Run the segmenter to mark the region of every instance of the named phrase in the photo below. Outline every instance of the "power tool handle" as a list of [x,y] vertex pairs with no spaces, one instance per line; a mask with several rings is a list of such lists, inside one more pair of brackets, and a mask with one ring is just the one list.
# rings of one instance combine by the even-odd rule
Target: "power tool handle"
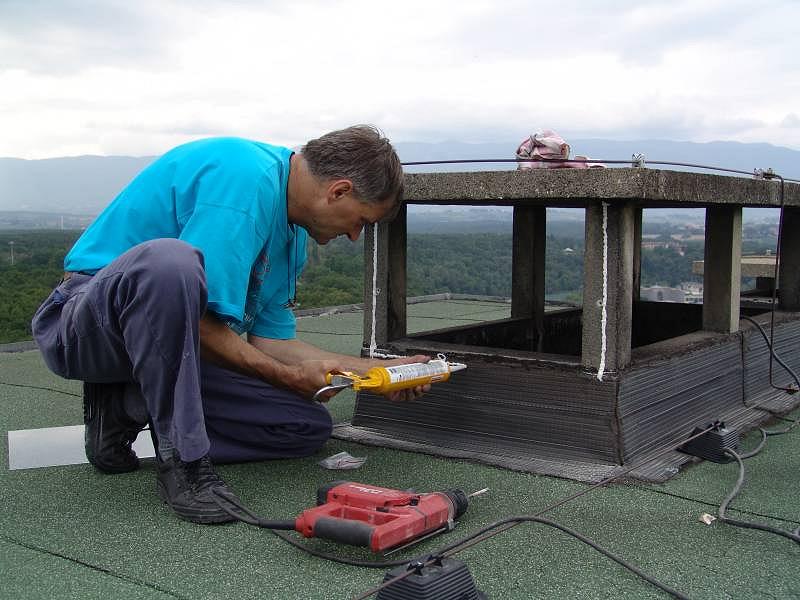
[[315,521],[313,529],[315,537],[326,539],[337,542],[362,547],[371,547],[371,541],[374,528],[370,525],[361,521],[327,517],[320,517]]

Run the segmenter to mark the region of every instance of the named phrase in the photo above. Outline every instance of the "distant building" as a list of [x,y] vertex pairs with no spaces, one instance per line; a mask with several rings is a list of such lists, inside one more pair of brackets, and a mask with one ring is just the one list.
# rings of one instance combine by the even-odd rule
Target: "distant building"
[[674,249],[680,256],[685,256],[685,245],[675,241],[671,241],[643,240],[641,246],[643,250],[650,250],[658,248]]
[[651,286],[649,287],[642,287],[640,290],[640,298],[644,300],[660,302],[669,302],[684,303],[686,294],[683,289],[663,286]]
[[681,282],[681,288],[684,293],[684,303],[691,304],[703,304],[703,284],[696,282]]

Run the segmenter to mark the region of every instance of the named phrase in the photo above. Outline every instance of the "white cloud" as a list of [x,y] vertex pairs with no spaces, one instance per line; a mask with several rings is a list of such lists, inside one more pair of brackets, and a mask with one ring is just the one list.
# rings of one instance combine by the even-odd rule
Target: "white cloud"
[[315,1],[275,2],[199,0],[195,2],[92,0],[77,1],[7,0],[0,3],[0,156],[40,157],[73,154],[154,154],[197,136],[232,134],[294,145],[330,129],[358,122],[375,122],[397,141],[516,139],[539,127],[550,126],[571,137],[593,137],[760,141],[800,148],[800,128],[788,126],[800,100],[800,55],[794,25],[800,16],[800,5],[790,0],[760,3],[758,11],[742,0],[710,1],[568,3],[565,7],[522,1]]

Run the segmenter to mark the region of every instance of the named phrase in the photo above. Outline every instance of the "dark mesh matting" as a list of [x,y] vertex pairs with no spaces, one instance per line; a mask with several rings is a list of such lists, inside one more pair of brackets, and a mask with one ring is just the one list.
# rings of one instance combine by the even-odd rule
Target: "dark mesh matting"
[[[380,397],[360,393],[352,423],[337,426],[333,435],[340,439],[474,461],[505,468],[595,483],[638,465],[625,478],[661,482],[677,474],[681,465],[695,459],[670,449],[688,437],[693,428],[720,419],[744,432],[771,418],[768,412],[750,407],[757,405],[782,414],[800,405],[800,394],[790,395],[769,385],[769,356],[765,342],[757,331],[749,329],[737,334],[649,360],[622,373],[619,379],[600,382],[574,368],[511,367],[476,363],[413,403],[391,403]],[[786,320],[776,325],[775,349],[793,370],[800,371],[800,320]],[[786,386],[793,380],[776,362],[773,366],[775,382]]]
[[619,391],[619,415],[623,440],[625,462],[632,462],[657,450],[675,444],[693,428],[743,409],[742,385],[741,344],[737,336],[727,341],[668,358],[643,367],[633,366],[622,378]]
[[[366,427],[353,426],[350,422],[334,425],[333,437],[364,444],[422,453],[442,457],[462,459],[512,470],[570,479],[588,483],[595,483],[621,474],[633,465],[608,464],[570,459],[544,453],[503,451],[498,453],[498,440],[483,436],[464,437],[445,430],[435,431],[429,429],[409,428],[406,432],[392,435]],[[699,460],[677,451],[664,451],[681,443],[690,433],[690,429],[666,441],[663,445],[639,456],[631,462],[639,465],[625,475],[625,479],[653,482],[663,482],[678,474],[682,465]],[[768,420],[771,415],[761,410],[746,410],[736,407],[729,410],[722,416],[728,425],[746,431]],[[788,412],[800,405],[800,398],[773,390],[772,397],[765,407],[780,413]]]
[[435,439],[435,444],[470,450],[481,445],[508,456],[531,456],[610,464],[620,464],[619,441],[615,414],[616,380],[599,382],[596,378],[582,374],[578,366],[550,368],[530,364],[517,366],[488,363],[485,358],[472,360],[466,370],[454,374],[446,384],[434,385],[430,392],[414,402],[398,403],[370,394],[358,394],[352,425],[394,437],[412,439],[422,444]]
[[[512,470],[564,478],[590,483],[595,483],[622,473],[627,467],[616,465],[529,454],[497,453],[496,440],[464,439],[447,433],[437,434],[426,431],[423,437],[416,430],[401,438],[392,436],[364,427],[357,427],[345,422],[334,426],[333,437],[364,444],[429,454],[435,456],[468,460]],[[662,482],[677,474],[681,464],[692,459],[688,456],[675,451],[666,456],[633,471],[627,477],[647,481]]]

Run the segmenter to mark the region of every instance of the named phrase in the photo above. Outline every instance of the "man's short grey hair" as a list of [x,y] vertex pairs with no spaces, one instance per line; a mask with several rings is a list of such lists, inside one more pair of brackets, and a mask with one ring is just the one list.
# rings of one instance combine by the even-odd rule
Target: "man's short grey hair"
[[331,132],[309,142],[300,150],[311,172],[315,176],[323,180],[348,179],[352,182],[354,195],[361,201],[381,203],[392,199],[397,206],[402,201],[403,185],[403,173],[400,161],[390,142],[376,127],[369,125],[356,125],[344,129]]

